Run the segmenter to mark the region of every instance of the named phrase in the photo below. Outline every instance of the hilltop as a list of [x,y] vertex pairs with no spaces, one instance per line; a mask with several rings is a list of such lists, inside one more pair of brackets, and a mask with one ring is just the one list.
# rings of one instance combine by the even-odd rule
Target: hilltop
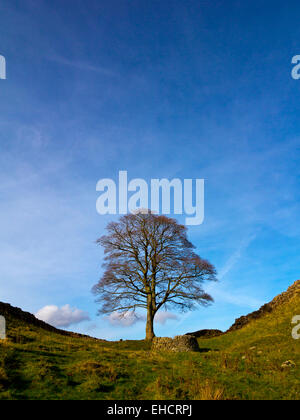
[[[220,330],[208,329],[201,330],[193,332],[187,333],[187,335],[193,335],[199,338],[210,338],[222,335],[234,331],[241,329],[253,321],[261,318],[265,315],[271,313],[279,306],[289,302],[293,297],[300,294],[300,279],[293,284],[293,285],[289,287],[287,291],[282,293],[277,296],[270,302],[264,305],[258,310],[241,317],[235,320],[234,324],[225,332]],[[300,314],[300,307],[299,312]]]
[[[270,302],[264,305],[257,311],[252,312],[246,316],[243,316],[235,320],[235,323],[229,328],[227,332],[235,331],[242,328],[254,320],[262,318],[265,315],[271,313],[278,307],[283,305],[287,303],[300,294],[300,279],[293,284],[293,285],[289,287],[287,291],[282,293],[277,296]],[[300,307],[299,310],[300,312]]]
[[234,325],[225,335],[209,338],[198,338],[201,353],[155,354],[150,351],[151,342],[139,341],[109,342],[58,330],[7,304],[0,304],[0,309],[7,319],[8,339],[0,343],[0,399],[211,399],[300,399],[300,340],[294,340],[291,335],[292,329],[291,321],[294,316],[300,314],[300,280],[292,287],[256,312],[236,321]]
[[[0,302],[0,315],[4,316],[8,324],[7,332],[8,338],[13,340],[15,338],[13,333],[15,325],[30,325],[46,331],[61,335],[70,337],[85,338],[92,338],[89,336],[58,329],[38,319],[32,314],[28,312],[25,312],[19,308],[14,307],[7,303]],[[100,341],[105,341],[104,339]]]

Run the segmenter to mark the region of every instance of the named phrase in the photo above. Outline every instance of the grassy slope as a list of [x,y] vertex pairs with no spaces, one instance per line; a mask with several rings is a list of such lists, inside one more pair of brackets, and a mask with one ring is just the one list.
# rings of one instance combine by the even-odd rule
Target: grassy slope
[[[291,300],[278,308],[272,313],[252,322],[241,330],[211,339],[198,339],[202,353],[170,354],[151,354],[149,343],[144,341],[118,342],[99,342],[86,338],[64,337],[9,318],[8,323],[9,339],[0,343],[0,399],[202,399],[300,399],[300,342],[291,338],[291,320],[294,315],[300,314],[300,295],[296,294]],[[291,360],[296,363],[294,368],[285,369],[280,366],[287,360]]]

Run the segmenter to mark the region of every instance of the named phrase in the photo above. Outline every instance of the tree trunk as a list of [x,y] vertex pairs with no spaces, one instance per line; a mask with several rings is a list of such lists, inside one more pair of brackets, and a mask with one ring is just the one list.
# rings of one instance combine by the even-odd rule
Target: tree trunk
[[155,337],[153,325],[154,318],[152,314],[148,312],[147,316],[146,333],[146,340],[151,340]]
[[147,315],[146,334],[146,340],[152,340],[155,336],[154,332],[154,328],[153,323],[154,325],[154,319],[155,313],[152,306],[152,299],[150,295],[148,297],[147,311]]

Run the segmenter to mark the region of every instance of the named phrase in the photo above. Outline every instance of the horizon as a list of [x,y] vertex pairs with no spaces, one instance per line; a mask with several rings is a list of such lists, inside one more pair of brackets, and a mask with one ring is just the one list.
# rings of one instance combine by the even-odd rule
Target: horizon
[[[291,289],[299,284],[300,280],[297,280],[286,290],[281,293],[273,298],[270,302],[267,302],[262,306],[256,310],[250,313],[242,315],[241,317],[234,320],[232,324],[227,330],[223,331],[216,329],[204,329],[196,331],[189,331],[183,335],[191,335],[192,333],[196,333],[213,332],[220,333],[220,335],[224,335],[236,330],[241,329],[246,325],[252,321],[258,318],[250,316],[256,315],[257,312],[261,312],[259,318],[269,312],[265,307],[269,305],[283,295],[287,295],[287,294]],[[300,324],[299,326],[300,319],[300,315],[296,315],[291,319],[291,324],[296,326],[292,330],[292,335],[293,339],[298,340],[300,335],[299,334]],[[6,339],[6,318],[0,315],[0,338]],[[49,327],[53,327],[55,323],[49,324],[43,320],[43,316],[37,318],[36,315],[28,313],[29,315],[34,317],[39,321]],[[57,325],[56,327],[57,331],[75,333],[75,332],[69,329],[64,329],[63,325],[61,326]],[[19,312],[27,314],[21,308],[17,308],[12,306],[8,303],[4,302],[0,302],[0,303],[13,309],[17,309]],[[177,319],[168,316],[171,312],[159,311],[157,315],[161,315],[163,312],[167,315],[166,319]],[[248,322],[241,327],[240,322],[243,318],[248,318]],[[93,336],[85,335],[81,335],[84,337],[86,336],[90,338],[97,339],[101,340],[102,339]],[[146,316],[144,315],[139,318],[143,321],[146,321]],[[116,315],[115,319],[119,321],[119,319]],[[130,313],[130,321],[131,319],[132,313]],[[121,339],[121,341],[126,341],[126,339]],[[108,341],[117,341],[115,340],[105,340]],[[161,336],[156,338],[162,338]],[[197,339],[199,337],[196,335]],[[42,308],[44,309],[48,307]],[[126,320],[126,313],[125,318]]]
[[[227,330],[238,317],[252,312],[284,291],[300,278],[300,221],[300,124],[300,83],[295,74],[296,58],[300,53],[298,15],[300,5],[275,2],[244,1],[242,6],[235,0],[211,2],[190,0],[184,4],[178,0],[169,2],[89,1],[88,7],[83,0],[72,1],[72,7],[59,1],[3,0],[0,5],[0,55],[5,61],[5,75],[0,68],[0,196],[0,229],[2,234],[0,265],[0,300],[39,316],[56,327],[109,340],[144,338],[144,317],[138,322],[129,315],[123,323],[114,316],[97,317],[98,306],[91,291],[102,273],[103,252],[94,242],[104,234],[107,223],[118,220],[119,215],[100,215],[95,208],[99,194],[96,187],[100,179],[110,179],[116,182],[120,171],[128,171],[128,179],[141,179],[150,185],[152,179],[205,180],[204,223],[187,227],[187,235],[201,257],[210,261],[217,268],[219,283],[204,285],[204,290],[214,297],[213,305],[185,314],[161,311],[155,329],[157,336],[173,336],[203,329]],[[171,217],[184,224],[186,215],[171,213]]]

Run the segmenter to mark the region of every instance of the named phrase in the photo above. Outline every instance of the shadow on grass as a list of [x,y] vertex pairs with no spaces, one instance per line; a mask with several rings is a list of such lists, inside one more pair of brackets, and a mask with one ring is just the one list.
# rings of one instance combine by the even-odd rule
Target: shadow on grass
[[[13,353],[5,357],[4,363],[8,378],[8,382],[10,386],[13,391],[13,393],[18,393],[24,391],[28,386],[30,382],[24,379],[20,373],[19,372],[21,371],[22,363],[17,359],[16,352],[13,352]],[[21,399],[26,399],[26,397],[21,397]]]
[[200,348],[199,351],[201,353],[215,352],[219,352],[221,350],[217,349],[205,348]]
[[64,355],[63,355],[40,350],[39,351],[35,350],[23,349],[18,349],[19,354],[20,353],[24,353],[31,354],[38,356],[44,356],[57,358],[64,359],[68,356]]

